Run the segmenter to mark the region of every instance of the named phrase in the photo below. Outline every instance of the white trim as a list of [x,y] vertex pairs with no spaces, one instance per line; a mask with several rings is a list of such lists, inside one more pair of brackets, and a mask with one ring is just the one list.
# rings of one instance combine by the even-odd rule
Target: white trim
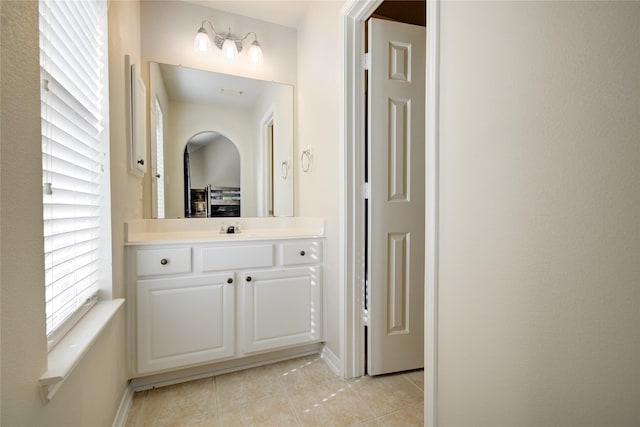
[[[362,241],[364,231],[359,229],[356,219],[362,216],[362,205],[358,203],[360,198],[358,177],[362,176],[363,170],[362,150],[356,150],[359,144],[364,144],[363,125],[362,121],[364,104],[363,96],[357,88],[363,87],[362,74],[357,72],[360,67],[360,52],[364,51],[364,33],[357,28],[381,2],[374,0],[356,1],[352,0],[343,9],[342,41],[345,47],[343,61],[343,81],[344,107],[342,128],[344,132],[343,149],[344,163],[342,172],[344,188],[343,222],[345,261],[342,271],[344,284],[343,307],[344,311],[343,362],[343,377],[348,378],[364,375],[363,357],[364,343],[360,313],[356,308],[361,300],[358,284],[363,283],[362,269],[356,268],[362,256],[362,250],[357,243]],[[427,39],[426,134],[426,180],[425,325],[425,426],[437,427],[437,382],[438,244],[439,169],[439,73],[439,18],[440,0],[427,0]]]
[[335,355],[327,345],[324,345],[322,350],[320,354],[321,357],[330,368],[337,376],[341,376],[341,362],[339,358]]
[[315,354],[320,354],[322,350],[322,343],[314,343],[277,351],[273,351],[262,354],[235,359],[198,366],[176,370],[169,370],[165,372],[134,378],[131,381],[131,386],[134,391],[141,391],[190,381],[224,374],[237,371],[275,363],[283,361]]
[[[271,215],[269,215],[268,209],[269,185],[271,183],[271,199],[274,200],[273,194],[275,185],[273,177],[275,176],[273,168],[275,156],[273,151],[274,141],[274,135],[270,133],[269,128],[274,126],[275,120],[275,104],[272,104],[265,112],[260,122],[260,141],[258,179],[257,188],[259,188],[258,199],[258,216],[274,216],[275,210],[275,203],[273,204]],[[267,176],[269,171],[271,172],[271,177]],[[270,142],[272,147],[267,147]]]
[[426,59],[427,63],[426,98],[426,203],[425,294],[425,353],[425,378],[424,401],[425,427],[437,427],[438,413],[437,375],[438,371],[437,347],[438,343],[438,299],[439,215],[439,98],[439,26],[440,0],[428,0],[426,13],[427,19],[427,36]]
[[127,71],[127,77],[126,79],[129,83],[125,85],[127,100],[125,111],[126,112],[127,134],[129,145],[129,173],[141,179],[146,174],[148,160],[146,157],[147,124],[146,109],[146,87],[140,73],[140,67],[134,63],[130,63],[130,59],[129,55],[125,55],[125,64]]
[[361,310],[364,285],[364,269],[362,265],[364,254],[364,232],[358,219],[364,216],[364,198],[361,192],[364,172],[364,94],[361,89],[364,84],[364,74],[362,70],[362,61],[364,50],[364,30],[362,24],[382,2],[382,0],[366,0],[362,1],[352,0],[342,9],[341,41],[344,46],[342,84],[344,107],[342,118],[344,164],[342,172],[345,191],[343,198],[344,204],[342,211],[343,223],[343,246],[345,264],[342,269],[344,288],[342,310],[344,314],[344,331],[342,344],[343,376],[348,379],[364,375],[364,337]]
[[112,427],[125,427],[129,412],[132,404],[134,393],[133,388],[130,383],[126,387],[119,406],[112,424]]
[[124,303],[124,298],[97,303],[62,339],[48,354],[48,370],[39,378],[39,387],[42,400],[45,404],[49,402],[82,358],[89,350],[97,338]]
[[47,336],[47,348],[49,353],[62,339],[91,309],[98,301],[98,291],[97,291],[87,299],[84,304],[78,307],[76,311],[71,314],[67,319],[60,324],[51,332]]

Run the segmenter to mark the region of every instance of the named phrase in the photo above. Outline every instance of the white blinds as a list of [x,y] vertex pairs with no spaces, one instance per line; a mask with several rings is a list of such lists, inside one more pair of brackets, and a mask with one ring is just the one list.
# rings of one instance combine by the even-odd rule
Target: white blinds
[[104,120],[107,114],[105,98],[106,76],[106,0],[41,0],[39,4],[40,16],[40,38],[42,146],[46,307],[46,329],[49,340],[68,326],[68,320],[97,293],[102,272],[103,231],[103,215],[109,215],[107,138]]

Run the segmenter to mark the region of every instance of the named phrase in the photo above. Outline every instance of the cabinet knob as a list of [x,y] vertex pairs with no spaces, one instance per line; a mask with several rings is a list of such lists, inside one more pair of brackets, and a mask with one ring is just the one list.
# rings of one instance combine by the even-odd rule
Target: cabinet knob
[[252,281],[252,277],[251,276],[247,276],[246,279],[247,282],[251,282]]
[[167,260],[169,259],[164,258],[160,260],[160,263],[163,265],[167,265],[169,261]]
[[141,159],[137,160],[137,163],[141,165],[144,165],[144,159]]
[[305,256],[306,254],[306,252],[304,251],[300,251],[300,256]]
[[228,278],[227,281],[228,284],[232,284],[233,282],[233,278]]

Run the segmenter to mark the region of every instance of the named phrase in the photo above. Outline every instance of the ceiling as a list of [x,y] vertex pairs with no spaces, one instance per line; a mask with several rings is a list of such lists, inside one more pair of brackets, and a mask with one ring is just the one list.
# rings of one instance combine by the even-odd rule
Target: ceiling
[[281,25],[292,28],[297,28],[297,26],[302,20],[307,10],[309,4],[309,0],[251,0],[247,1],[227,0],[182,0],[190,3],[256,19]]
[[159,64],[160,69],[168,97],[171,101],[211,105],[222,104],[232,107],[248,109],[254,105],[267,87],[274,83],[257,80],[172,65]]
[[[182,0],[190,3],[260,20],[294,28],[303,20],[311,0],[212,0]],[[375,12],[373,16],[386,18],[401,22],[424,26],[426,22],[425,7],[425,0],[385,0]]]

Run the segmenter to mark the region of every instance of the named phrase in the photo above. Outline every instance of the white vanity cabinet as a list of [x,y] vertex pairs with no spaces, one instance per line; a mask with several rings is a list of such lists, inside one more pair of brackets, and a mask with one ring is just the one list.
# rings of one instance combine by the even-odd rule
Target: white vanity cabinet
[[132,358],[134,375],[143,375],[238,358],[322,341],[322,275],[323,243],[321,238],[313,239],[279,239],[248,241],[201,242],[173,244],[133,245],[128,248],[132,282],[136,288],[129,290],[132,345],[134,354]]

